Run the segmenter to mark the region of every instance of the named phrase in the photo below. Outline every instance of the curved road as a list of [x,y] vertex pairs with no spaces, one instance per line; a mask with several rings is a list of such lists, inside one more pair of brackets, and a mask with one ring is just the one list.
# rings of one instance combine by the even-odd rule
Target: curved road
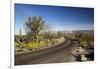
[[[17,60],[17,57],[15,57],[16,61],[15,59],[15,65],[21,65],[34,64],[38,64],[51,63],[57,63],[70,62],[76,62],[75,58],[71,55],[71,51],[75,48],[74,47],[78,46],[76,45],[78,44],[73,41],[68,41],[66,42],[59,46],[59,47],[63,47],[56,50],[49,53],[49,52],[45,54],[39,55],[41,56],[34,57],[30,59],[31,58],[28,59],[29,61],[25,63],[16,63],[19,61],[21,60]],[[53,49],[52,48],[52,50],[53,50]],[[28,57],[28,56],[27,55],[27,57]],[[24,62],[24,61],[23,60],[23,62]]]
[[[51,63],[56,63],[69,62],[76,62],[75,57],[74,58],[71,54],[71,50],[76,46],[78,45],[74,43],[70,44],[72,45],[67,46],[64,48],[58,51],[56,51],[52,53],[45,55],[40,58],[36,60],[36,59],[29,62],[26,64],[38,64]],[[67,43],[66,42],[66,44],[67,44]]]

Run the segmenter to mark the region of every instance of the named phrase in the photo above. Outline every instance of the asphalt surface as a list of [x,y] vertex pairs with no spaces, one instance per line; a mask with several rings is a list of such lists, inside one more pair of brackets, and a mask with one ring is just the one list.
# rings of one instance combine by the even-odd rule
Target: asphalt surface
[[[28,59],[29,61],[25,63],[18,63],[16,64],[16,62],[18,62],[18,60],[16,60],[15,65],[30,65],[30,64],[65,63],[65,62],[76,62],[75,57],[71,53],[72,50],[74,50],[74,49],[77,46],[77,43],[74,42],[74,41],[69,41],[69,42],[68,41],[62,44],[62,45],[58,46],[63,48],[55,49],[55,51],[53,51],[53,49],[52,49],[52,52],[47,52],[48,53],[42,54],[42,55],[31,58],[31,59],[30,58]],[[21,61],[19,60],[19,61]],[[30,54],[31,55],[31,54]],[[28,56],[27,56],[28,57]],[[30,60],[29,59],[30,59]],[[23,61],[24,62],[24,61]]]
[[[70,43],[70,45],[65,47],[66,48],[63,48],[58,51],[52,52],[54,53],[47,54],[37,59],[38,60],[33,60],[27,63],[28,64],[40,64],[53,63],[58,63],[71,62],[76,62],[75,58],[76,57],[72,56],[71,52],[74,48],[75,47],[77,46],[77,43],[76,45],[73,41],[71,45]],[[65,43],[66,45],[68,44],[66,43]]]

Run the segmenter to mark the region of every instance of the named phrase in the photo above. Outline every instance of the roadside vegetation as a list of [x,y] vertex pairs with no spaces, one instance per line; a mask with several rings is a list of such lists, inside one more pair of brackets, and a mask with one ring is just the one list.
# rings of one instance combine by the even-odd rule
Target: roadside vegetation
[[53,33],[48,30],[49,26],[47,24],[43,19],[43,18],[39,16],[35,16],[33,17],[29,17],[26,22],[24,26],[25,26],[26,35],[22,35],[22,33],[21,29],[19,30],[20,34],[19,35],[15,35],[15,52],[18,53],[22,52],[33,51],[39,49],[48,47],[52,46],[57,43],[58,43],[60,39],[62,36],[61,32]]
[[51,31],[48,29],[51,29],[50,27],[42,17],[38,16],[33,16],[35,17],[28,17],[25,24],[24,23],[26,34],[27,35],[23,35],[21,29],[19,31],[19,35],[15,35],[15,52],[16,54],[28,52],[33,51],[35,51],[49,47],[50,47],[58,43],[60,42],[58,41],[60,41],[62,37],[67,40],[69,40],[77,42],[78,45],[76,46],[78,47],[85,50],[86,53],[84,55],[82,54],[80,55],[87,57],[85,58],[89,58],[89,60],[94,60],[94,36],[93,32],[91,33],[92,32],[80,31],[73,31],[73,32],[69,34],[63,31],[58,31],[54,32],[54,30],[52,33],[52,29]]
[[[79,62],[80,61],[82,60],[79,60],[79,57],[81,57],[81,59],[85,60],[83,61],[94,60],[94,33],[92,32],[93,33],[89,32],[83,32],[85,33],[81,32],[74,32],[73,35],[74,33],[74,38],[72,38],[73,40],[78,42],[79,43],[78,48],[78,52],[80,52],[81,50],[81,52],[78,57]],[[82,56],[83,56],[83,57],[82,58]]]

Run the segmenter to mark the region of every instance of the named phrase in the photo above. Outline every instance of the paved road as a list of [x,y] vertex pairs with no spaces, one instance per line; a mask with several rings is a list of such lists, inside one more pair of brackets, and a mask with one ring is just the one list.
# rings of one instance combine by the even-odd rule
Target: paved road
[[74,42],[69,40],[70,41],[67,41],[61,44],[56,47],[54,47],[50,49],[48,49],[34,53],[33,52],[31,53],[19,55],[15,57],[15,65],[20,65],[35,64],[40,64],[51,63],[55,63],[70,62],[76,62],[75,57],[74,58],[71,54],[71,52],[77,45],[78,44]]
[[67,47],[67,43],[65,43],[66,47],[54,52],[41,56],[41,57],[34,60],[34,59],[31,61],[26,64],[39,64],[52,63],[56,63],[69,62],[76,62],[75,57],[74,58],[71,54],[71,52],[74,48],[75,47],[78,45],[76,44],[73,42],[71,42],[73,43],[68,46]]

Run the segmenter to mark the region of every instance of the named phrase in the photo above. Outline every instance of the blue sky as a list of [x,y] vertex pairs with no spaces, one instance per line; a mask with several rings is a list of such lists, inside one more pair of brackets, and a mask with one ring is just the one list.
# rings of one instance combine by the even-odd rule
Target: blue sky
[[23,34],[25,34],[24,25],[28,17],[33,16],[42,16],[43,18],[46,22],[46,23],[52,27],[52,30],[57,31],[65,31],[80,30],[93,30],[94,26],[94,9],[92,8],[88,8],[72,7],[67,7],[61,6],[63,7],[57,6],[48,6],[42,5],[26,4],[15,4],[14,8],[15,7],[14,11],[15,9],[15,34],[19,34],[19,29],[22,29]]

